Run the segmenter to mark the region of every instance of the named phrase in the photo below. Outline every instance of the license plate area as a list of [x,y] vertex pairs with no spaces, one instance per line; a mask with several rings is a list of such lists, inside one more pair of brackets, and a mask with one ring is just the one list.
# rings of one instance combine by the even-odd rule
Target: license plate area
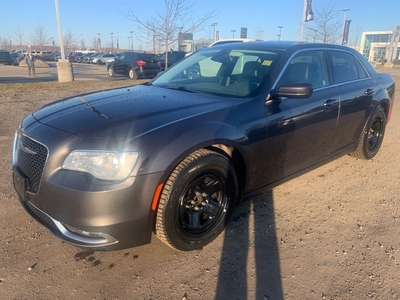
[[19,169],[13,169],[13,178],[14,188],[20,197],[25,201],[26,199],[26,194],[28,183],[28,179],[17,170]]

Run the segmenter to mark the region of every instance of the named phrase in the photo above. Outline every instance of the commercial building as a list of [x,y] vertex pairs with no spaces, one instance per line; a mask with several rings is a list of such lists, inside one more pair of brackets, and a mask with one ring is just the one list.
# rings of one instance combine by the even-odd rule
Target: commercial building
[[400,26],[396,25],[391,31],[378,31],[364,32],[362,33],[361,42],[360,52],[371,62],[377,62],[382,60],[386,62],[392,62],[399,59],[400,51],[399,39],[400,35]]

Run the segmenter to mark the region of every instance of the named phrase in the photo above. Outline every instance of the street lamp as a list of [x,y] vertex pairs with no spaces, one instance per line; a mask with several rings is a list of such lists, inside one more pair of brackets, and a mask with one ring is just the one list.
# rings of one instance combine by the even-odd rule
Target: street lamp
[[98,42],[99,52],[101,52],[101,38],[100,37],[101,33],[98,33]]
[[113,34],[115,33],[112,32],[110,33],[111,37],[111,49],[113,53]]
[[215,22],[210,26],[213,26],[214,35],[213,40],[216,41],[217,39],[216,34],[216,30],[218,29],[216,29],[218,25],[218,24],[219,23]]
[[315,29],[311,29],[314,31],[314,35],[313,42],[316,42],[317,32],[317,30]]
[[278,39],[279,42],[281,38],[281,33],[283,26],[278,26],[279,30]]
[[83,34],[79,34],[81,35],[81,50],[84,50],[84,45],[83,38]]
[[236,30],[231,30],[232,34],[232,38],[234,38],[234,33],[235,35]]
[[131,49],[131,45],[130,40],[131,42],[131,36],[126,37],[128,38],[128,45],[129,45],[128,49],[130,50]]
[[346,14],[348,10],[351,10],[348,8],[342,8],[344,9],[340,9],[339,11],[343,11],[344,13],[344,19],[343,24],[341,38],[342,36],[342,43],[343,41],[344,33],[346,21]]
[[131,48],[132,46],[131,50],[133,51],[133,31],[130,31],[131,35]]

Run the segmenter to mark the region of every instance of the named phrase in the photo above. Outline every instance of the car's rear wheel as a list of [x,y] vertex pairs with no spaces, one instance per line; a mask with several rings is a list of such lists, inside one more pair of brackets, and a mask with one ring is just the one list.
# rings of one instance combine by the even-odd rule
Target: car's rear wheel
[[135,80],[136,80],[138,76],[137,75],[134,69],[130,69],[128,73],[130,79]]
[[384,109],[380,106],[378,106],[373,113],[370,118],[365,129],[356,149],[351,155],[357,158],[363,159],[367,160],[373,158],[378,152],[382,143],[384,137],[386,122],[387,122],[386,115]]
[[228,159],[222,155],[204,148],[193,153],[183,160],[174,170],[165,184],[160,199],[156,219],[156,233],[159,239],[168,245],[176,249],[186,251],[200,249],[216,238],[226,226],[231,216],[238,194],[238,186],[236,174],[234,168]]
[[109,68],[108,69],[108,75],[111,77],[115,77],[115,73],[113,68],[111,67]]

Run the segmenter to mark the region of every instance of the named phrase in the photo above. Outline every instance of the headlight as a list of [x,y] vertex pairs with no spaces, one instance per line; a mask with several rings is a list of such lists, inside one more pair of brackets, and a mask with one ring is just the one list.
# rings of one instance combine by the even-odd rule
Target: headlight
[[104,180],[121,180],[127,178],[131,173],[138,156],[138,152],[116,152],[94,151],[82,151],[76,150],[71,152],[65,160],[62,167],[64,169],[89,173],[98,178]]

